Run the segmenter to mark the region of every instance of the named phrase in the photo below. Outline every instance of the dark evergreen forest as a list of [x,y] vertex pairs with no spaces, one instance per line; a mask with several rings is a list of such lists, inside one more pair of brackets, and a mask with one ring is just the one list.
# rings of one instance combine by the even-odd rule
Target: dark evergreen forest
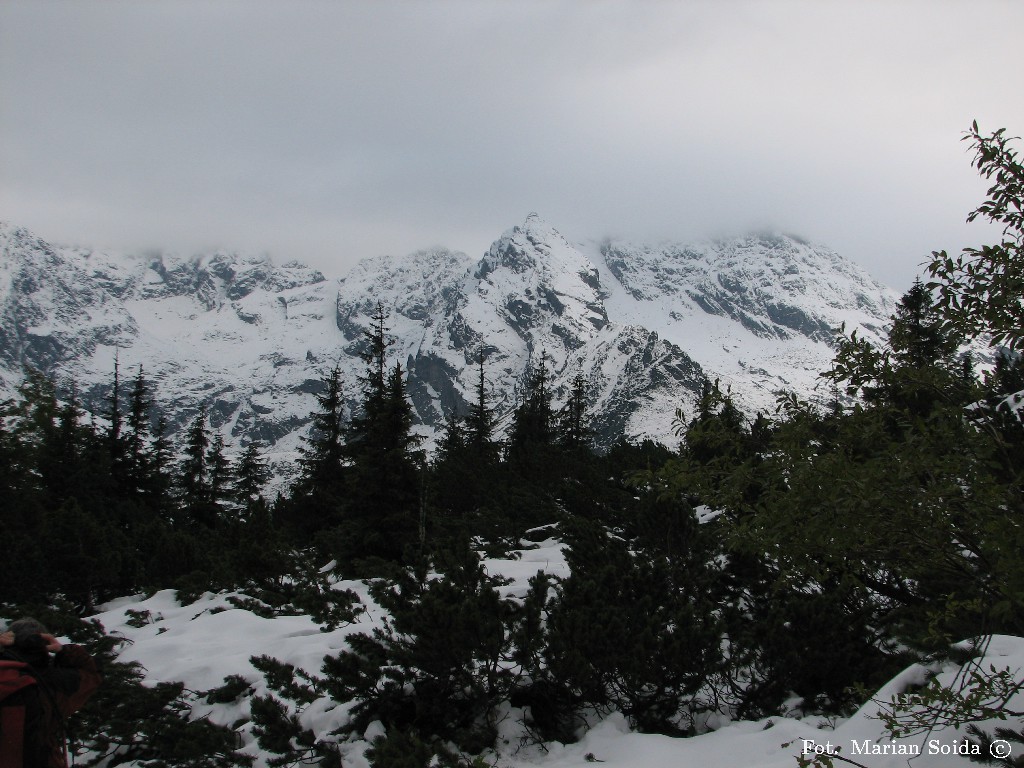
[[[207,591],[230,591],[237,605],[267,616],[304,612],[327,628],[357,620],[359,599],[330,585],[339,577],[369,580],[373,596],[392,616],[310,673],[262,656],[252,662],[278,694],[251,699],[259,743],[281,766],[304,761],[339,766],[337,748],[302,729],[292,711],[322,696],[353,704],[351,723],[339,739],[379,720],[388,729],[368,753],[376,766],[468,765],[496,739],[495,713],[502,701],[529,708],[529,729],[542,741],[577,739],[584,712],[619,710],[638,731],[684,736],[700,731],[705,713],[724,709],[740,719],[770,716],[796,697],[803,712],[845,714],[912,661],[947,657],[956,641],[999,633],[1024,635],[1024,430],[1014,394],[1024,392],[1024,171],[1004,131],[984,136],[974,124],[968,136],[979,173],[992,184],[986,201],[971,215],[1003,226],[1001,242],[955,256],[934,253],[926,278],[903,295],[882,347],[837,329],[836,360],[821,378],[830,402],[818,406],[780,392],[776,412],[745,415],[716,382],[708,382],[695,413],[677,413],[678,445],[620,443],[602,454],[590,447],[587,382],[579,378],[564,405],[555,407],[546,357],[533,361],[512,414],[498,414],[488,398],[487,361],[481,354],[471,408],[448,423],[435,453],[428,458],[415,434],[402,366],[389,358],[388,309],[380,306],[365,340],[365,372],[358,381],[342,381],[337,370],[326,372],[293,484],[277,498],[267,499],[268,466],[257,443],[232,458],[200,410],[181,444],[171,444],[153,407],[153,389],[143,370],[112,372],[107,409],[95,419],[38,372],[28,371],[19,396],[0,409],[0,513],[6,549],[0,616],[34,615],[94,650],[106,662],[108,681],[73,728],[99,765],[138,760],[153,766],[245,765],[231,726],[190,719],[182,685],[142,686],[140,669],[116,662],[116,641],[84,618],[108,598],[173,587],[184,603]],[[538,572],[524,601],[501,598],[478,553],[506,553],[553,534],[566,543],[571,575],[560,580]],[[964,724],[991,714],[963,697],[943,703],[942,714]],[[207,699],[231,701],[248,688],[246,681],[229,679]],[[995,695],[1023,684],[992,673],[982,681]],[[892,732],[915,726],[910,709],[892,713]],[[361,407],[347,413],[344,391],[357,390]],[[917,703],[941,701],[926,688]]]

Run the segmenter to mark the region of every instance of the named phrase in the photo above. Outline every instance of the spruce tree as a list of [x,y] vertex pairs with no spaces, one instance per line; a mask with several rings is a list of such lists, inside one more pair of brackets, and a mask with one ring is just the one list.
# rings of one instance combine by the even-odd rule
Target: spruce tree
[[117,450],[117,446],[121,438],[121,434],[123,419],[120,402],[120,391],[119,354],[115,353],[112,385],[108,403],[107,417],[109,422],[108,436],[113,452]]
[[390,313],[384,307],[382,303],[378,302],[376,310],[370,319],[372,324],[370,330],[364,335],[369,344],[369,349],[364,355],[364,359],[369,365],[368,379],[369,383],[369,389],[383,390],[385,379],[387,351],[396,342],[387,333],[391,330],[385,324]]
[[25,478],[39,492],[50,483],[59,466],[56,462],[47,460],[43,453],[43,446],[55,446],[60,442],[55,434],[57,417],[59,407],[53,383],[39,371],[26,368],[24,381],[18,388],[20,401],[14,406],[12,436],[23,446],[27,472]]
[[985,384],[993,403],[1006,397],[1024,391],[1024,354],[1013,353],[1005,349],[999,349],[996,354],[993,368],[986,378]]
[[586,381],[581,373],[573,379],[573,385],[566,403],[558,414],[558,440],[561,445],[572,450],[588,447],[591,437],[590,426],[587,405],[587,388]]
[[494,440],[494,415],[487,398],[487,388],[485,375],[483,350],[478,353],[477,367],[478,371],[474,402],[470,404],[468,413],[465,420],[466,438],[467,445],[473,449],[473,453],[481,463],[489,463],[497,458],[497,446]]
[[145,479],[149,471],[149,450],[152,434],[151,413],[153,402],[149,389],[149,385],[144,375],[143,366],[140,364],[137,374],[133,381],[129,402],[127,420],[128,433],[126,437],[126,444],[130,486],[133,493],[141,494],[145,485]]
[[232,496],[232,487],[234,480],[233,468],[229,459],[226,455],[223,435],[218,431],[210,441],[206,456],[208,500],[217,521],[228,511]]
[[168,435],[166,418],[161,415],[158,419],[153,431],[152,442],[145,464],[147,468],[141,488],[148,507],[153,510],[163,519],[168,519],[174,501],[172,492],[173,488],[172,474],[173,462],[173,448]]
[[129,488],[131,470],[128,449],[123,431],[124,415],[122,411],[119,355],[115,353],[113,376],[106,415],[109,423],[106,434],[112,472],[115,483],[124,488]]
[[58,504],[77,497],[81,497],[86,493],[87,477],[87,440],[84,429],[81,424],[81,415],[76,392],[72,389],[63,404],[59,405],[56,417],[56,429],[42,445],[41,466],[44,476],[48,477],[48,495]]
[[20,484],[19,477],[22,473],[18,467],[24,461],[18,444],[10,430],[10,421],[13,415],[14,409],[12,400],[0,401],[0,495],[8,499],[13,499],[18,492]]
[[494,439],[494,414],[489,402],[484,365],[483,350],[478,353],[475,394],[464,420],[452,414],[440,441],[429,472],[427,505],[430,511],[428,529],[436,544],[443,542],[468,541],[473,535],[493,540],[496,526],[505,516],[500,512],[492,517],[487,508],[493,508],[503,472],[499,464],[500,446]]
[[232,499],[239,509],[243,518],[247,519],[260,507],[265,507],[266,502],[263,496],[263,490],[271,475],[267,461],[261,452],[261,445],[257,442],[252,442],[247,446],[238,460],[231,491]]
[[187,430],[183,454],[178,470],[178,484],[179,504],[189,527],[210,529],[214,527],[216,520],[215,508],[212,504],[209,463],[210,437],[206,421],[206,407],[202,406]]
[[412,408],[405,394],[405,375],[399,363],[387,377],[383,392],[377,392],[374,376],[377,361],[373,359],[361,413],[352,419],[345,451],[350,463],[351,488],[347,501],[344,528],[345,536],[350,540],[349,557],[361,555],[399,562],[422,545],[420,496],[422,456],[418,450],[420,438],[412,432]]
[[421,439],[412,432],[413,412],[405,392],[405,376],[400,363],[396,363],[390,374],[386,373],[387,350],[393,344],[385,324],[387,313],[379,303],[367,335],[366,372],[362,377],[363,397],[360,409],[349,422],[343,454],[347,466],[348,486],[345,501],[342,524],[331,536],[330,549],[346,563],[358,558],[377,558],[397,562],[422,546],[423,535],[422,509],[420,499],[422,456],[418,449]]
[[952,357],[960,345],[961,337],[946,327],[928,289],[918,279],[899,301],[888,335],[889,344],[892,351],[895,364],[916,369],[921,369]]
[[536,365],[531,361],[528,365],[523,377],[521,394],[519,404],[513,414],[509,440],[509,454],[523,454],[533,447],[550,445],[553,441],[554,433],[554,416],[551,403],[552,398],[548,358],[545,351]]
[[41,552],[38,531],[43,509],[33,474],[33,453],[21,434],[17,421],[21,404],[10,400],[0,403],[0,499],[0,527],[11,551],[17,552],[19,567],[8,569],[4,581],[5,600],[27,602],[46,597],[46,573],[45,562]]
[[918,281],[901,299],[893,316],[885,345],[877,348],[854,334],[839,341],[838,353],[829,376],[835,382],[846,381],[848,394],[860,394],[867,402],[888,405],[917,417],[923,417],[942,404],[964,406],[977,396],[970,359],[957,354],[963,338],[954,327],[945,322],[927,287]]
[[348,486],[345,458],[345,425],[343,421],[344,404],[340,368],[336,366],[325,376],[322,393],[315,396],[317,407],[311,414],[311,427],[300,448],[299,475],[291,489],[289,497],[278,506],[278,520],[297,543],[307,546],[315,535],[338,525],[341,521],[342,509]]
[[[253,597],[258,597],[263,590],[268,590],[276,596],[282,594],[282,581],[285,575],[296,570],[294,553],[287,553],[287,542],[274,512],[288,503],[281,498],[274,511],[263,495],[264,489],[272,474],[257,442],[248,445],[238,460],[231,491],[233,514],[230,519],[227,536],[232,543],[228,556],[229,577],[234,583],[246,586]],[[270,602],[285,598],[270,597]]]
[[58,506],[47,510],[41,527],[42,549],[49,573],[47,586],[55,593],[63,595],[84,613],[92,611],[97,602],[118,596],[122,566],[121,558],[128,550],[124,534],[104,524],[103,520],[84,510],[76,498],[71,497]]
[[24,447],[26,479],[42,504],[51,508],[77,496],[91,494],[101,477],[91,473],[97,468],[101,476],[110,477],[109,458],[105,456],[99,467],[90,466],[89,450],[92,433],[81,424],[81,414],[74,390],[63,403],[58,400],[55,387],[49,379],[37,372],[28,372],[25,383],[19,389],[21,400],[14,423],[14,436]]
[[[560,451],[556,449],[556,420],[552,405],[552,390],[547,355],[543,352],[535,365],[532,360],[527,366],[520,385],[519,402],[512,415],[507,441],[506,458],[509,469],[518,475],[536,484],[539,489],[550,490],[563,473]],[[514,530],[523,528],[527,523],[525,519]]]
[[438,442],[435,457],[435,464],[463,461],[467,455],[467,446],[468,430],[463,420],[451,413],[446,421],[441,437]]

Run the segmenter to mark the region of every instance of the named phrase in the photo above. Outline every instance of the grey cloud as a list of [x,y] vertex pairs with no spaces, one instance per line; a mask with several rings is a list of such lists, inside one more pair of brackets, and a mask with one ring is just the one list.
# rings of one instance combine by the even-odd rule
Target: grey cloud
[[1024,107],[1018,98],[1015,30],[1024,19],[1024,6],[1011,2],[810,3],[438,2],[33,2],[0,5],[0,217],[32,227],[46,238],[110,247],[190,250],[213,246],[269,251],[280,259],[302,258],[337,274],[361,257],[440,244],[474,253],[534,209],[574,239],[617,233],[638,238],[685,238],[770,225],[837,247],[897,288],[909,285],[929,251],[983,241],[988,232],[962,223],[984,193],[958,140],[971,119],[1024,133]]

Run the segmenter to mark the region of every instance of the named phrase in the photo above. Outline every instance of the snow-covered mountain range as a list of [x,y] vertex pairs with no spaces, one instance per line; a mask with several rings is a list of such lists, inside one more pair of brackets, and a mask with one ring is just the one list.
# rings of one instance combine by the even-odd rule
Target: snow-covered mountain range
[[23,229],[0,223],[0,395],[11,395],[29,365],[47,372],[64,388],[73,384],[88,409],[100,412],[111,383],[116,353],[123,380],[132,377],[141,365],[173,430],[183,427],[205,403],[213,425],[231,442],[263,441],[282,457],[296,448],[326,372],[339,365],[351,405],[356,405],[364,335],[379,301],[389,312],[392,361],[404,365],[420,430],[430,435],[474,396],[477,357],[482,351],[489,396],[500,414],[512,410],[517,384],[530,360],[546,354],[559,405],[578,373],[586,377],[599,442],[606,445],[623,436],[673,442],[672,423],[677,407],[690,415],[705,379],[720,379],[748,412],[773,409],[777,392],[791,389],[803,397],[824,399],[817,376],[831,362],[834,330],[844,323],[870,339],[882,335],[898,296],[835,252],[788,235],[760,235],[688,245],[639,245],[609,240],[575,245],[534,214],[500,236],[481,259],[441,248],[364,260],[344,277],[330,277],[296,262],[275,266],[270,259],[223,252],[186,258],[164,254],[122,255],[56,246]]

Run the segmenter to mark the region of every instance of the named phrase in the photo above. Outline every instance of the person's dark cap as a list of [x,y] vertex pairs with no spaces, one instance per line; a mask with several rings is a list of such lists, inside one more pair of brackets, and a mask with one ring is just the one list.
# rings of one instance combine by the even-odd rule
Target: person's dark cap
[[34,618],[26,617],[12,622],[7,629],[14,634],[14,646],[23,648],[32,647],[38,644],[39,640],[32,640],[42,634],[48,634],[47,628],[40,622]]

